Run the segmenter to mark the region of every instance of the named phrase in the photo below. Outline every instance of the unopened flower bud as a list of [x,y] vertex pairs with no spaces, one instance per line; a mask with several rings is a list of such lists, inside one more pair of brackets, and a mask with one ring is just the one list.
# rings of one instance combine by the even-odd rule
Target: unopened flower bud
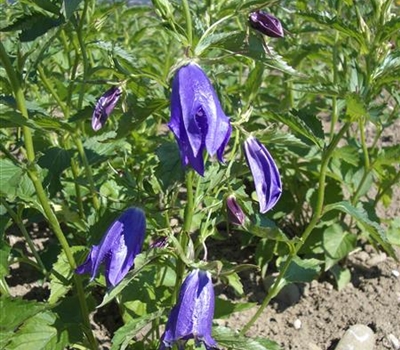
[[244,213],[237,201],[235,196],[231,195],[229,196],[228,196],[226,201],[228,217],[230,223],[240,226],[244,224],[246,218]]
[[283,29],[281,23],[277,18],[270,14],[260,10],[258,10],[249,14],[249,23],[251,27],[257,30],[263,34],[267,36],[276,38],[280,38],[284,37]]

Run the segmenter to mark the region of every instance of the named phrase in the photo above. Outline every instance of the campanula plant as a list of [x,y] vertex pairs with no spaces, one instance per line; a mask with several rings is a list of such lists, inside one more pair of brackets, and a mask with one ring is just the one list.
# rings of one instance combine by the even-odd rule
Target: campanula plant
[[161,344],[158,350],[163,350],[172,347],[175,343],[180,350],[184,349],[185,343],[190,339],[194,339],[196,344],[203,343],[206,349],[217,349],[217,344],[211,335],[215,301],[214,292],[214,288],[212,283],[211,274],[207,271],[194,269],[186,278],[181,287],[178,301],[171,311],[169,317],[164,334],[161,338]]
[[144,212],[140,209],[132,207],[128,209],[118,218],[112,223],[99,244],[92,246],[91,250],[85,262],[76,269],[76,273],[80,274],[87,273],[91,273],[91,282],[96,276],[100,266],[104,261],[105,265],[105,274],[107,286],[115,286],[122,280],[134,264],[134,259],[141,251],[145,235],[146,223]]
[[174,134],[178,144],[181,156],[182,162],[185,166],[190,165],[199,175],[204,175],[204,164],[203,153],[206,149],[210,156],[214,156],[216,154],[219,161],[223,162],[223,153],[231,134],[231,128],[230,121],[223,111],[217,95],[210,81],[200,66],[192,62],[184,66],[177,71],[173,80],[171,99],[171,118],[168,125]]
[[250,136],[244,141],[244,147],[246,159],[252,173],[261,213],[265,213],[273,208],[281,196],[282,190],[282,185],[279,172],[274,160],[266,148],[254,137]]

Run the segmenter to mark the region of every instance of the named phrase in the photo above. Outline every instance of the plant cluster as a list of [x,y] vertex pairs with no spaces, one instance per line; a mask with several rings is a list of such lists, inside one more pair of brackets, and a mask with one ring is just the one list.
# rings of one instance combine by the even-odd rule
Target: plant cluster
[[[346,257],[367,242],[396,259],[394,245],[400,246],[400,220],[381,213],[393,204],[393,192],[399,184],[400,145],[391,142],[390,130],[399,125],[400,27],[399,4],[389,0],[373,0],[361,4],[350,0],[310,1],[213,0],[199,1],[154,0],[150,3],[98,2],[91,0],[30,0],[1,4],[0,183],[0,305],[0,349],[12,349],[99,349],[90,319],[90,313],[111,303],[117,304],[123,324],[112,336],[112,349],[224,348],[231,349],[280,349],[273,340],[245,335],[272,299],[288,284],[309,282],[329,273],[339,289],[350,282],[351,274],[345,263]],[[9,283],[16,265],[33,268],[47,294],[42,301],[14,297]],[[239,300],[246,290],[241,278],[243,270],[251,270],[261,278],[274,273],[276,277],[260,305]],[[248,308],[254,308],[254,317],[238,332],[213,322]],[[231,251],[254,252],[241,260],[214,248],[222,243]],[[24,250],[10,244],[12,234],[24,242]],[[231,301],[220,297],[220,286],[229,291]],[[49,234],[40,250],[36,242]],[[100,289],[103,301],[94,298]]]

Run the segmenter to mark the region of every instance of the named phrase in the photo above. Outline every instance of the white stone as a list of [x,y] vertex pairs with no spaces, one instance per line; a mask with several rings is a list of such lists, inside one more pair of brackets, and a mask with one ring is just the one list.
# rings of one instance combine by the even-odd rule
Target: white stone
[[393,276],[398,277],[400,276],[400,272],[397,270],[392,270],[391,272]]
[[372,330],[368,327],[364,325],[358,324],[352,326],[346,331],[344,335],[339,342],[335,350],[373,350],[375,343],[375,336]]
[[293,323],[294,328],[298,330],[299,329],[301,328],[302,324],[302,323],[300,319],[296,319]]
[[399,350],[400,348],[400,343],[399,339],[397,339],[393,334],[389,334],[388,333],[387,338],[390,342],[394,350]]

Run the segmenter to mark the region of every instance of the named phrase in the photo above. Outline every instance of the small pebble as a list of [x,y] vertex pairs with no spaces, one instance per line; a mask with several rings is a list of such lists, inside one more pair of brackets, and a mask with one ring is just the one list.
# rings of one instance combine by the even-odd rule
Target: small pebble
[[400,343],[399,339],[397,339],[393,334],[389,334],[388,333],[387,338],[391,344],[394,350],[399,350],[400,348]]
[[360,251],[356,256],[358,260],[362,261],[363,262],[367,261],[370,257],[370,255],[366,252],[364,251]]
[[391,272],[393,276],[397,277],[397,279],[400,275],[400,272],[397,270],[392,270]]
[[375,342],[375,336],[372,330],[368,326],[357,324],[350,327],[345,333],[339,342],[335,350],[373,350]]
[[383,252],[374,256],[365,263],[370,266],[375,266],[383,262],[387,259],[387,257],[386,253]]
[[299,329],[301,328],[302,324],[302,323],[300,319],[296,319],[293,323],[294,328],[298,330]]

